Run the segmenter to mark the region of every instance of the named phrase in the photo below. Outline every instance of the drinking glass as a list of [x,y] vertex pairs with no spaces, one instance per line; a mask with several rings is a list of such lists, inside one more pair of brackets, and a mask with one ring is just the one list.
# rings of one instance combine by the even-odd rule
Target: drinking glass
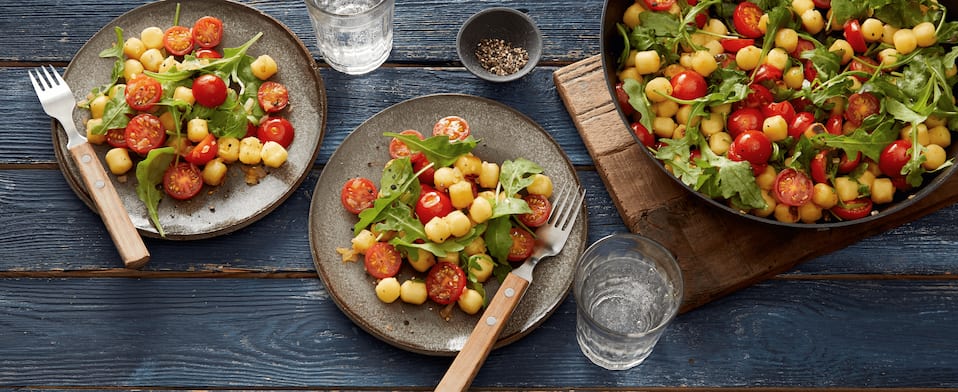
[[334,69],[344,73],[356,75],[369,72],[377,68],[385,62],[392,48],[394,0],[305,0],[316,35],[317,45],[326,62]]
[[625,370],[638,365],[647,358],[665,329],[677,313],[683,297],[683,282],[680,268],[673,255],[665,248],[651,239],[631,233],[619,233],[602,238],[588,248],[580,258],[575,270],[574,295],[577,306],[576,337],[581,350],[593,363],[610,370]]

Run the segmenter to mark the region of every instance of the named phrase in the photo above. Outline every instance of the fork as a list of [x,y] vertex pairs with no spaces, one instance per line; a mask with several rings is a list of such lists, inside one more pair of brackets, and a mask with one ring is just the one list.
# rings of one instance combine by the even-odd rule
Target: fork
[[532,281],[532,272],[537,263],[544,258],[557,255],[565,245],[584,201],[585,191],[578,187],[568,187],[558,192],[552,213],[547,222],[536,230],[536,246],[532,255],[519,267],[510,272],[500,286],[491,302],[437,387],[435,391],[461,391],[467,389],[494,345],[519,301]]
[[46,113],[60,122],[68,137],[67,147],[76,162],[87,189],[90,193],[104,223],[124,263],[127,268],[141,268],[149,259],[149,253],[107,174],[92,147],[77,130],[72,116],[76,101],[70,88],[58,72],[51,66],[42,67],[38,70],[28,71],[29,76],[38,97]]

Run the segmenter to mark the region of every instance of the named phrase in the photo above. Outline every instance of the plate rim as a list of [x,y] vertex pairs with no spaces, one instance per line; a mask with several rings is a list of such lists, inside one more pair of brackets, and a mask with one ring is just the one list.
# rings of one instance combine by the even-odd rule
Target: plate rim
[[[317,213],[318,203],[316,196],[323,185],[323,178],[326,172],[325,167],[311,196],[308,221],[310,250],[314,265],[327,293],[342,313],[367,333],[392,346],[415,353],[434,356],[455,356],[459,350],[432,350],[398,339],[387,338],[372,325],[351,309],[337,291],[330,289],[328,273],[321,264],[317,235],[313,228]],[[420,100],[452,97],[480,102],[511,112],[525,122],[530,124],[548,140],[561,155],[563,165],[568,169],[577,186],[582,186],[582,182],[574,165],[556,140],[539,124],[523,113],[501,102],[488,98],[462,93],[433,93],[410,98],[386,107],[364,121],[348,134],[332,154],[325,166],[332,165],[343,144],[354,137],[355,132],[378,116],[390,111],[397,110],[403,106]],[[528,335],[551,317],[569,295],[573,283],[572,279],[568,279],[559,296],[545,310],[540,317],[511,334],[500,336],[492,348],[494,349],[506,346]],[[581,225],[582,232],[579,245],[583,250],[588,242],[588,218],[587,205],[583,202],[581,219],[577,220],[575,226]],[[468,317],[480,317],[481,313]],[[487,294],[494,295],[494,291]]]
[[[282,22],[261,10],[250,5],[231,0],[202,0],[207,3],[218,3],[223,6],[230,7],[254,14],[259,19],[284,31],[297,52],[303,54],[307,61],[305,67],[311,70],[306,76],[313,80],[319,101],[309,107],[319,107],[319,135],[310,157],[307,167],[302,174],[290,184],[290,189],[268,204],[260,211],[237,222],[216,230],[184,234],[168,233],[162,238],[151,224],[151,231],[137,226],[137,232],[146,237],[176,241],[208,239],[231,233],[253,224],[272,212],[286,201],[302,184],[316,165],[327,130],[328,114],[328,93],[316,59],[298,35]],[[69,155],[65,150],[66,133],[61,124],[54,119],[51,123],[52,145],[59,168],[69,186],[87,207],[95,213],[100,213],[94,204],[84,183],[71,168]],[[63,77],[68,80],[79,53],[90,50],[98,51],[98,49],[90,47],[93,38],[105,33],[112,33],[112,29],[120,24],[117,22],[149,9],[170,6],[174,1],[163,0],[140,5],[126,11],[112,19],[88,38],[72,57],[65,69]],[[74,111],[83,110],[75,107]],[[75,96],[80,92],[74,91]],[[78,130],[84,129],[78,126]]]

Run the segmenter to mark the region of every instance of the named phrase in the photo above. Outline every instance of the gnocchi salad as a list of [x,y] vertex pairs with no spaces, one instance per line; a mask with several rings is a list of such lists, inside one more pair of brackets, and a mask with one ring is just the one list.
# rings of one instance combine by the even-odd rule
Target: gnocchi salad
[[765,0],[743,1],[703,0],[638,0],[626,9],[618,26],[625,47],[618,60],[616,96],[634,134],[674,176],[697,191],[741,211],[791,224],[847,221],[872,216],[883,205],[910,197],[928,176],[953,165],[946,153],[958,124],[955,96],[958,22],[945,21],[946,8],[934,0],[879,1],[871,0]]
[[165,233],[158,219],[157,207],[164,195],[177,200],[188,200],[200,193],[205,186],[215,187],[224,183],[230,166],[238,161],[248,184],[256,184],[269,170],[284,166],[294,135],[294,127],[283,115],[290,101],[287,86],[270,79],[278,72],[278,65],[268,54],[254,58],[246,52],[261,36],[260,32],[239,48],[219,48],[225,33],[223,21],[213,16],[200,17],[189,27],[179,24],[178,11],[172,26],[165,29],[154,25],[128,37],[120,27],[115,28],[116,40],[113,46],[102,51],[99,57],[115,59],[110,82],[93,89],[79,106],[90,111],[85,132],[90,143],[109,146],[105,158],[109,171],[124,181],[132,169],[137,181],[137,195],[146,204],[151,220],[162,237]]
[[344,209],[357,216],[350,247],[337,248],[344,261],[358,261],[361,256],[366,273],[375,280],[375,294],[384,303],[402,302],[419,306],[429,301],[443,307],[440,313],[448,321],[455,307],[472,316],[488,304],[484,284],[494,276],[501,282],[512,268],[511,263],[521,262],[531,256],[536,244],[531,230],[546,223],[551,212],[552,181],[536,163],[522,158],[497,163],[485,161],[471,152],[477,144],[466,119],[456,116],[449,116],[436,121],[429,139],[416,130],[388,133],[390,161],[386,165],[378,188],[371,179],[358,177],[348,179],[341,188],[341,201]]

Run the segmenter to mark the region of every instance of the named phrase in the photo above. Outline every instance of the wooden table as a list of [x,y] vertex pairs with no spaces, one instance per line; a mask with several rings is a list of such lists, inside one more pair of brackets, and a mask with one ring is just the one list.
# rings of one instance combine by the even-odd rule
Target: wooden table
[[[82,44],[104,24],[143,1],[60,2],[47,0],[5,2],[0,17],[0,164],[0,385],[7,387],[79,388],[260,389],[432,389],[452,359],[408,353],[385,344],[350,322],[333,303],[314,269],[307,237],[307,213],[313,189],[326,161],[345,136],[366,118],[395,103],[421,95],[451,91],[492,98],[520,110],[545,127],[569,155],[588,191],[589,241],[626,229],[556,91],[552,76],[556,69],[598,53],[601,0],[562,0],[546,2],[397,1],[395,46],[385,67],[357,78],[322,68],[329,98],[328,132],[311,175],[284,205],[257,223],[227,236],[188,243],[146,239],[153,260],[141,271],[124,269],[98,216],[79,200],[62,176],[51,145],[50,124],[27,81],[26,69],[48,63],[65,67]],[[575,307],[571,295],[542,326],[515,343],[493,352],[475,380],[476,389],[602,389],[709,390],[722,387],[754,387],[758,389],[958,388],[958,284],[953,273],[958,267],[958,207],[949,208],[804,264],[795,269],[679,316],[646,362],[631,371],[609,372],[591,364],[579,351],[574,339]],[[537,69],[518,82],[503,84],[484,83],[461,68],[454,47],[459,24],[475,12],[497,4],[527,10],[544,33],[544,56]],[[248,1],[287,25],[317,54],[303,1]]]

